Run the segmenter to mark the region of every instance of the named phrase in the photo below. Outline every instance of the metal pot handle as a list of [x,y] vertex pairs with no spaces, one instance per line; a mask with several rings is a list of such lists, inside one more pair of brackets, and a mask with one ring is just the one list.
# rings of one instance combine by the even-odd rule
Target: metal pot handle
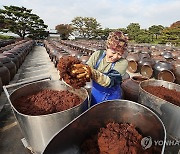
[[18,86],[31,83],[39,81],[48,79],[52,80],[51,74],[50,76],[41,77],[41,78],[32,79],[27,81],[23,81],[18,83],[11,84],[6,86],[3,86],[3,89],[8,99],[9,99],[9,95],[10,96],[7,89],[10,88],[15,87],[13,86]]

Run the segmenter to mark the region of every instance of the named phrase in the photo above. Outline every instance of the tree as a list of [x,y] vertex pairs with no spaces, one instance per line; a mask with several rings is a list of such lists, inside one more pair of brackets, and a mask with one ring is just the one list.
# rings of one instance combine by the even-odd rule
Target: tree
[[155,37],[157,40],[158,36],[159,35],[160,35],[164,28],[162,25],[154,25],[150,27],[149,26],[149,31],[152,35],[152,42],[154,38],[153,36],[155,35],[157,37]]
[[105,29],[101,29],[98,31],[98,35],[101,39],[106,40],[109,35],[109,33],[113,31],[112,29],[106,28]]
[[151,41],[150,37],[149,36],[149,31],[145,29],[141,29],[138,35],[135,39],[136,42],[139,43],[150,43]]
[[85,29],[86,37],[89,38],[96,38],[98,35],[98,30],[102,29],[100,28],[101,26],[97,21],[95,18],[89,17],[85,17],[84,20]]
[[101,27],[100,23],[98,23],[96,19],[91,17],[76,17],[72,20],[72,24],[74,28],[75,29],[73,30],[78,32],[80,37],[87,38],[96,38],[98,35],[100,29],[101,31]]
[[0,16],[0,30],[4,29],[6,26],[5,22],[4,21],[5,17],[1,15]]
[[24,39],[26,35],[34,38],[34,37],[38,36],[38,38],[42,38],[47,34],[45,30],[48,26],[44,24],[44,22],[40,17],[35,14],[31,13],[33,11],[30,9],[28,9],[24,7],[12,6],[4,6],[4,10],[2,9],[0,9],[0,15],[2,18],[3,22],[5,25],[3,32],[10,32],[14,33],[18,35],[22,38]]
[[175,28],[180,27],[180,21],[178,21],[174,22],[173,24],[171,24],[170,28]]
[[129,39],[131,39],[135,40],[136,36],[138,36],[138,35],[140,31],[140,27],[139,23],[130,23],[127,27],[127,31]]
[[180,25],[175,25],[177,26],[171,26],[166,28],[162,31],[161,42],[162,43],[166,43],[168,42],[174,45],[179,46],[180,44]]
[[125,34],[127,34],[127,29],[125,28],[119,28],[116,30],[123,32]]
[[69,35],[72,33],[73,29],[73,28],[71,24],[60,24],[55,27],[55,28],[60,35],[62,39],[68,39]]

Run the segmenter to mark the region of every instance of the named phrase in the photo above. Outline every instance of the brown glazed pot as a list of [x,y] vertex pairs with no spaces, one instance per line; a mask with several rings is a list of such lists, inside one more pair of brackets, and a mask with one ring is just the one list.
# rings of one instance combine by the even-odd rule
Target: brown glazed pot
[[175,69],[175,73],[176,81],[174,81],[178,84],[180,84],[180,66],[177,66]]
[[122,76],[122,82],[123,82],[131,77],[130,76],[127,72]]
[[139,58],[141,59],[146,58],[150,58],[150,54],[146,52],[142,53],[139,53]]
[[123,82],[122,82],[121,86],[123,91],[124,97],[124,99],[133,101],[137,102],[138,100],[139,90],[139,86],[140,82],[149,79],[141,76],[134,76],[128,79]]
[[145,77],[150,78],[153,76],[153,69],[152,69],[155,63],[155,61],[154,60],[150,58],[145,58],[145,57],[141,59],[138,64],[138,69],[141,75]]
[[137,53],[135,53],[131,54],[133,53],[129,54],[128,55],[126,58],[128,61],[128,71],[132,73],[133,73],[137,72],[138,68],[138,65],[139,57]]
[[153,51],[151,54],[151,56],[156,57],[156,56],[160,56],[161,54],[161,52],[159,51]]
[[160,61],[166,61],[166,59],[160,55],[161,56],[152,56],[152,58],[155,62],[156,63]]
[[[164,61],[161,61],[157,62],[154,66],[154,77],[157,79],[161,79],[161,80],[165,79],[172,80],[174,77],[174,68],[172,63],[166,62]],[[161,73],[159,76],[160,71]],[[167,77],[164,76],[168,75],[167,76]]]
[[3,83],[2,85],[2,83],[1,76],[0,79],[0,96],[2,92]]
[[20,68],[20,63],[18,58],[12,53],[6,53],[8,52],[4,53],[3,52],[3,56],[9,57],[15,64],[18,71],[19,66]]
[[177,50],[172,52],[173,58],[178,59],[176,58],[180,57],[180,49],[179,51]]
[[152,66],[148,64],[145,64],[141,67],[140,74],[145,77],[150,78],[153,76],[153,71]]
[[161,71],[158,75],[158,79],[161,80],[172,82],[174,82],[176,78],[175,77],[173,73],[174,72],[172,72],[169,70],[165,70]]
[[172,59],[173,57],[172,53],[168,51],[164,51],[162,54],[162,56],[166,59]]
[[0,61],[0,77],[2,81],[2,85],[7,85],[10,81],[10,73],[7,67],[3,66],[3,65]]
[[10,73],[10,79],[12,80],[17,71],[15,63],[11,61],[11,59],[5,56],[0,56],[0,62],[6,67],[7,67]]
[[128,68],[127,68],[129,72],[134,73],[136,73],[138,69],[138,62],[134,61],[135,60],[131,60],[129,61],[128,62]]

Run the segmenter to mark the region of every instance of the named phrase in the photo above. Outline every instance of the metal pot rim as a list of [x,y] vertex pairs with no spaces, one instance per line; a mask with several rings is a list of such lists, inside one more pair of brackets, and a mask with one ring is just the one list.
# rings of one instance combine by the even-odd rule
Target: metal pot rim
[[[12,108],[19,114],[25,117],[44,117],[54,115],[61,113],[69,112],[69,111],[79,107],[85,100],[83,100],[82,103],[79,104],[73,107],[66,110],[64,110],[62,111],[49,114],[41,115],[30,115],[24,114],[18,111],[14,106],[11,101],[9,101],[11,105]],[[36,84],[43,82],[47,82],[47,81],[41,81],[39,82],[38,80],[38,82],[27,84],[18,88],[10,94],[9,98],[11,98],[12,95],[18,90],[23,88],[23,87],[31,85]],[[87,96],[86,100],[88,98],[89,100],[89,96],[87,92]],[[49,82],[53,82],[54,81],[55,83],[55,80],[50,80],[52,81],[48,81]],[[83,88],[81,88],[85,90],[87,89]]]
[[167,103],[169,103],[175,107],[179,107],[180,109],[180,107],[172,103],[167,101],[152,94],[148,92],[143,89],[142,84],[144,84],[146,82],[153,82],[151,81],[159,82],[163,82],[175,85],[179,85],[171,82],[170,82],[162,80],[150,79],[148,80],[142,81],[139,85],[140,90],[141,90],[147,94],[154,97],[166,102]]

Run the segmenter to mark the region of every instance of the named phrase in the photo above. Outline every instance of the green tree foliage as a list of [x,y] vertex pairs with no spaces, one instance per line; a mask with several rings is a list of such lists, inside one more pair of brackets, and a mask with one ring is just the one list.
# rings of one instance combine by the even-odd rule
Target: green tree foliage
[[149,31],[152,35],[152,42],[154,39],[154,34],[156,39],[157,39],[159,35],[160,35],[164,28],[162,25],[154,25],[150,27],[149,26]]
[[16,39],[12,36],[10,36],[2,35],[0,34],[0,41],[1,39],[3,40]]
[[79,36],[85,38],[96,38],[98,35],[101,29],[101,27],[100,23],[98,23],[96,19],[91,17],[76,17],[72,20],[72,24],[74,28],[74,31],[78,32]]
[[161,38],[161,42],[159,43],[167,43],[167,42],[172,44],[178,46],[180,45],[180,21],[178,21],[174,23],[169,27],[165,28],[162,32]]
[[144,29],[141,29],[139,32],[138,36],[136,36],[135,41],[138,43],[150,43],[151,41],[150,35],[148,30]]
[[62,39],[68,39],[69,35],[72,33],[73,29],[73,28],[71,24],[60,24],[55,27],[55,28],[60,35]]
[[0,31],[4,29],[6,27],[5,20],[4,22],[5,17],[4,16],[0,14]]
[[47,27],[47,25],[45,25],[43,20],[38,16],[36,14],[30,13],[33,11],[30,9],[28,9],[24,7],[12,6],[4,6],[4,10],[2,9],[0,9],[0,16],[2,17],[1,19],[3,22],[5,26],[3,28],[3,32],[11,32],[18,35],[22,38],[23,38],[24,40],[25,36],[29,36],[29,37],[38,39],[41,38],[45,37],[47,34],[45,30]]
[[131,39],[135,40],[136,39],[136,35],[137,37],[140,31],[140,24],[138,23],[130,23],[127,27],[127,31],[129,39],[131,40]]
[[125,34],[127,34],[127,29],[125,28],[119,28],[116,30],[121,31]]
[[100,29],[98,32],[99,38],[104,39],[102,40],[106,40],[109,35],[109,33],[113,31],[113,29],[106,28],[104,29]]

